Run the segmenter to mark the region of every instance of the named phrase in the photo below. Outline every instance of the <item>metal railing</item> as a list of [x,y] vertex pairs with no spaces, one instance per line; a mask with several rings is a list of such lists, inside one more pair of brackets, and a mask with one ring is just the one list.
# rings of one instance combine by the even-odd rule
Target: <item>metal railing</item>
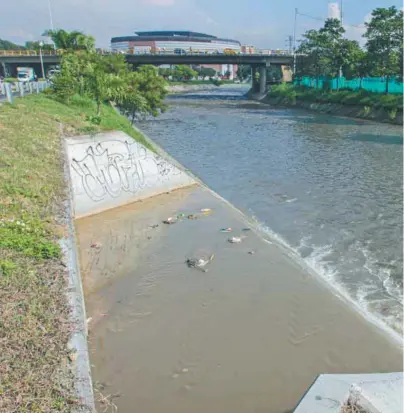
[[[121,54],[128,55],[166,55],[170,56],[175,55],[226,55],[230,56],[232,55],[255,56],[293,56],[283,53],[285,52],[277,53],[261,53],[263,52],[247,53],[233,51],[235,53],[217,51],[213,52],[191,51],[186,51],[183,53],[177,53],[174,51],[161,50],[139,51],[128,50],[124,51],[113,50],[97,49],[96,52],[102,55]],[[14,57],[17,56],[40,56],[39,50],[0,50],[0,56]],[[42,50],[42,56],[60,56],[67,52],[63,49],[58,49],[56,50]]]
[[10,103],[13,103],[15,97],[23,97],[28,94],[39,93],[50,87],[51,83],[47,81],[27,82],[0,82],[0,101],[6,101]]
[[[40,56],[40,51],[38,50],[0,50],[0,56]],[[59,50],[42,50],[42,55],[45,56],[45,55],[50,56],[55,56],[62,55],[66,51],[62,49],[57,49]]]

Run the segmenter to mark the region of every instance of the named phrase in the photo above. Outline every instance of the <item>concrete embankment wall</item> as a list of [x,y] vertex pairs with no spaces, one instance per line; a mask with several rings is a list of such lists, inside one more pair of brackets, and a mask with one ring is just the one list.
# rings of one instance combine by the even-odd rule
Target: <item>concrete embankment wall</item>
[[188,174],[161,156],[149,150],[129,136],[122,132],[110,132],[93,136],[80,136],[66,139],[66,146],[74,204],[74,219],[93,214],[162,193],[167,192],[197,183]]

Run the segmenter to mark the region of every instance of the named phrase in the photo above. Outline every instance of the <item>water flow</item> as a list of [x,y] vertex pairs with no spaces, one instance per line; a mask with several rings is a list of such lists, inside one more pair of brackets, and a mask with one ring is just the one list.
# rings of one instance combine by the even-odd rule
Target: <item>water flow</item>
[[209,186],[259,222],[262,229],[286,244],[302,257],[316,272],[368,312],[397,331],[401,331],[402,319],[402,142],[401,127],[316,114],[298,110],[278,109],[246,101],[244,97],[246,90],[218,89],[219,91],[191,93],[169,98],[170,108],[162,117],[141,123],[141,129],[205,182]]

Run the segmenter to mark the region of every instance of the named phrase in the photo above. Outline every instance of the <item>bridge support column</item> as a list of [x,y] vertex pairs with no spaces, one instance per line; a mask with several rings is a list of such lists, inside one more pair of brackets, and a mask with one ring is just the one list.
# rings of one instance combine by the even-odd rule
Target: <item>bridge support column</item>
[[260,66],[259,69],[259,92],[261,95],[266,93],[266,66]]
[[256,65],[251,65],[251,69],[252,87],[252,91],[255,93],[259,92],[259,77],[258,66]]

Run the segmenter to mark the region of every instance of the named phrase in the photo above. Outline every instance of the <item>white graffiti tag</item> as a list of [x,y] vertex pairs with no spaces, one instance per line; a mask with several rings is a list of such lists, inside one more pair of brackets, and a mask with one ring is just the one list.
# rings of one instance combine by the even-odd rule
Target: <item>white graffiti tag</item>
[[83,188],[86,194],[94,201],[101,201],[108,195],[114,198],[118,197],[123,191],[127,192],[134,193],[144,188],[148,185],[148,180],[153,181],[166,179],[171,175],[180,175],[181,171],[161,157],[149,151],[143,146],[135,142],[130,143],[114,140],[88,146],[85,151],[85,156],[80,160],[73,158],[71,165],[72,169],[80,176]]

